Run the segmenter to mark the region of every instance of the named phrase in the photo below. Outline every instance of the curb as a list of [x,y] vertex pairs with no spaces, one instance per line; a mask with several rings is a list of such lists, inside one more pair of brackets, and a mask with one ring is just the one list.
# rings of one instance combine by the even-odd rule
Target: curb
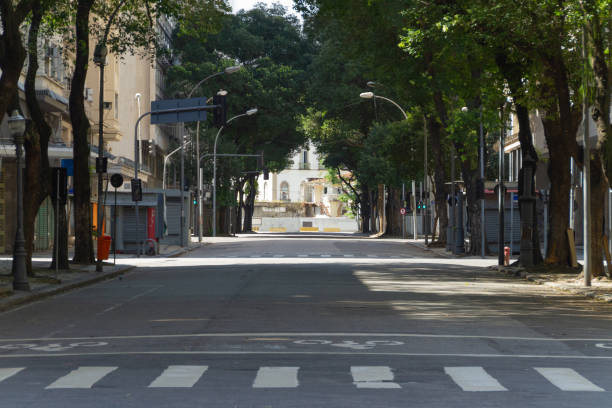
[[133,266],[127,266],[116,271],[107,273],[102,275],[87,279],[83,279],[63,286],[52,288],[44,288],[37,292],[32,292],[20,295],[13,299],[10,299],[5,302],[0,303],[0,312],[4,312],[19,306],[30,303],[75,289],[87,286],[107,280],[109,280],[127,273],[137,267]]

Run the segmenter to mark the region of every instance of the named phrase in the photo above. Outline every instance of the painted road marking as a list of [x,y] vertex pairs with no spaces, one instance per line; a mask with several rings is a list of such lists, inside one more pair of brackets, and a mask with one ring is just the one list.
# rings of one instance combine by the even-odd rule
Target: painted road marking
[[320,257],[323,258],[331,258],[331,255],[329,254],[321,254]]
[[306,258],[310,255],[306,254],[301,254],[297,256],[300,258]]
[[25,369],[25,367],[20,367],[16,368],[0,368],[0,382],[1,382],[11,377],[16,374]]
[[508,391],[496,379],[491,376],[481,367],[445,367],[444,369],[446,374],[450,376],[457,385],[464,391],[476,392],[489,391]]
[[260,367],[252,386],[254,388],[296,388],[299,384],[297,376],[299,367]]
[[79,368],[60,378],[45,388],[48,389],[71,389],[75,388],[82,389],[87,389],[92,387],[97,382],[110,373],[119,367],[79,367]]
[[281,254],[277,254],[277,255],[272,256],[275,258],[282,258],[285,256]]
[[346,258],[351,258],[355,256],[352,254],[344,254],[345,259]]
[[379,256],[370,254],[368,255],[367,256],[367,257],[372,258],[376,258]]
[[376,389],[398,389],[402,387],[393,381],[394,379],[394,375],[391,368],[387,366],[350,366],[351,374],[353,378],[353,382],[357,388]]
[[195,384],[207,370],[209,366],[181,365],[174,365],[169,367],[149,385],[149,388],[189,388],[194,386]]
[[549,368],[533,367],[537,371],[555,386],[564,391],[606,391],[594,384],[571,368]]

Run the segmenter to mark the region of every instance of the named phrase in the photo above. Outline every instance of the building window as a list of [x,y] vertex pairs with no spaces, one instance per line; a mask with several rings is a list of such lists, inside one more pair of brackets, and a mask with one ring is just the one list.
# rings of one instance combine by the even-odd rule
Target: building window
[[328,188],[326,187],[324,187],[324,194],[328,194]]
[[289,201],[289,184],[285,181],[283,181],[280,186],[280,197],[281,201]]
[[114,111],[114,115],[115,119],[118,119],[118,116],[119,112],[118,107],[119,97],[117,93],[115,93],[115,98]]

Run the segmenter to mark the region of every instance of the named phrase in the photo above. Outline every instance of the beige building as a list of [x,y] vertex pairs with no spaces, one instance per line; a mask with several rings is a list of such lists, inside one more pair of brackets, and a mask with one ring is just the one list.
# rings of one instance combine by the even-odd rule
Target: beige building
[[[134,130],[139,114],[150,111],[151,100],[163,99],[165,71],[169,66],[167,62],[136,55],[115,56],[109,53],[105,67],[104,96],[104,148],[109,157],[108,174],[121,173],[125,181],[123,188],[129,190],[129,181],[134,175]],[[36,80],[36,92],[41,107],[53,131],[49,147],[50,167],[69,166],[73,156],[73,139],[68,107],[68,100],[72,70],[70,66],[75,57],[64,44],[62,37],[48,38],[39,40],[39,68]],[[5,117],[0,135],[0,253],[12,253],[15,230],[15,149],[13,141],[8,138]],[[171,137],[175,135],[175,128],[170,126],[152,126],[148,117],[142,120],[139,128],[140,168],[139,176],[143,181],[143,186],[149,188],[161,187],[163,155],[167,152]],[[86,112],[91,124],[90,143],[90,167],[94,225],[96,224],[97,188],[97,175],[95,171],[95,159],[98,155],[99,91],[99,67],[92,62],[96,40],[92,38],[90,45],[90,62],[84,91]],[[41,207],[36,221],[35,250],[45,250],[52,247],[54,218],[51,203],[48,198]],[[160,18],[157,24],[158,34],[169,48],[172,26],[167,20]],[[25,99],[23,88],[26,67],[19,85],[21,100]],[[72,177],[68,177],[69,193],[72,187]],[[72,213],[70,202],[67,210],[70,220]],[[71,220],[69,234],[71,234],[73,222]],[[22,102],[26,117],[27,110]]]

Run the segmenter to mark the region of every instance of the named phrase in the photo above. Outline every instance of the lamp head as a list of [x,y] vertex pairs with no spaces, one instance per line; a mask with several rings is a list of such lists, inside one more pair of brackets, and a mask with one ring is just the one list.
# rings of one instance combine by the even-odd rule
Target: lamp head
[[106,58],[108,51],[106,45],[103,43],[98,43],[95,48],[94,51],[93,60],[96,65],[101,65],[105,64]]
[[141,98],[141,94],[140,93],[136,93],[135,95],[135,99],[139,99],[138,100]]
[[14,139],[23,141],[23,135],[25,131],[26,125],[26,121],[24,117],[20,114],[18,110],[14,110],[11,115],[8,119],[8,125],[9,131],[11,135]]
[[469,111],[468,107],[465,106],[461,108],[461,111],[465,113]]
[[221,89],[217,92],[217,95],[222,96],[226,96],[228,93],[228,91]]
[[379,84],[377,82],[373,81],[369,81],[365,84],[369,87],[374,88],[378,86]]
[[253,108],[248,110],[247,109],[246,114],[249,116],[251,116],[257,113],[258,111],[258,109],[257,108]]
[[364,92],[360,94],[360,97],[364,99],[372,99],[374,97],[374,93],[372,92]]
[[227,67],[224,69],[224,71],[226,74],[230,74],[234,73],[238,71],[243,67],[239,65],[235,65],[237,66],[233,66]]

